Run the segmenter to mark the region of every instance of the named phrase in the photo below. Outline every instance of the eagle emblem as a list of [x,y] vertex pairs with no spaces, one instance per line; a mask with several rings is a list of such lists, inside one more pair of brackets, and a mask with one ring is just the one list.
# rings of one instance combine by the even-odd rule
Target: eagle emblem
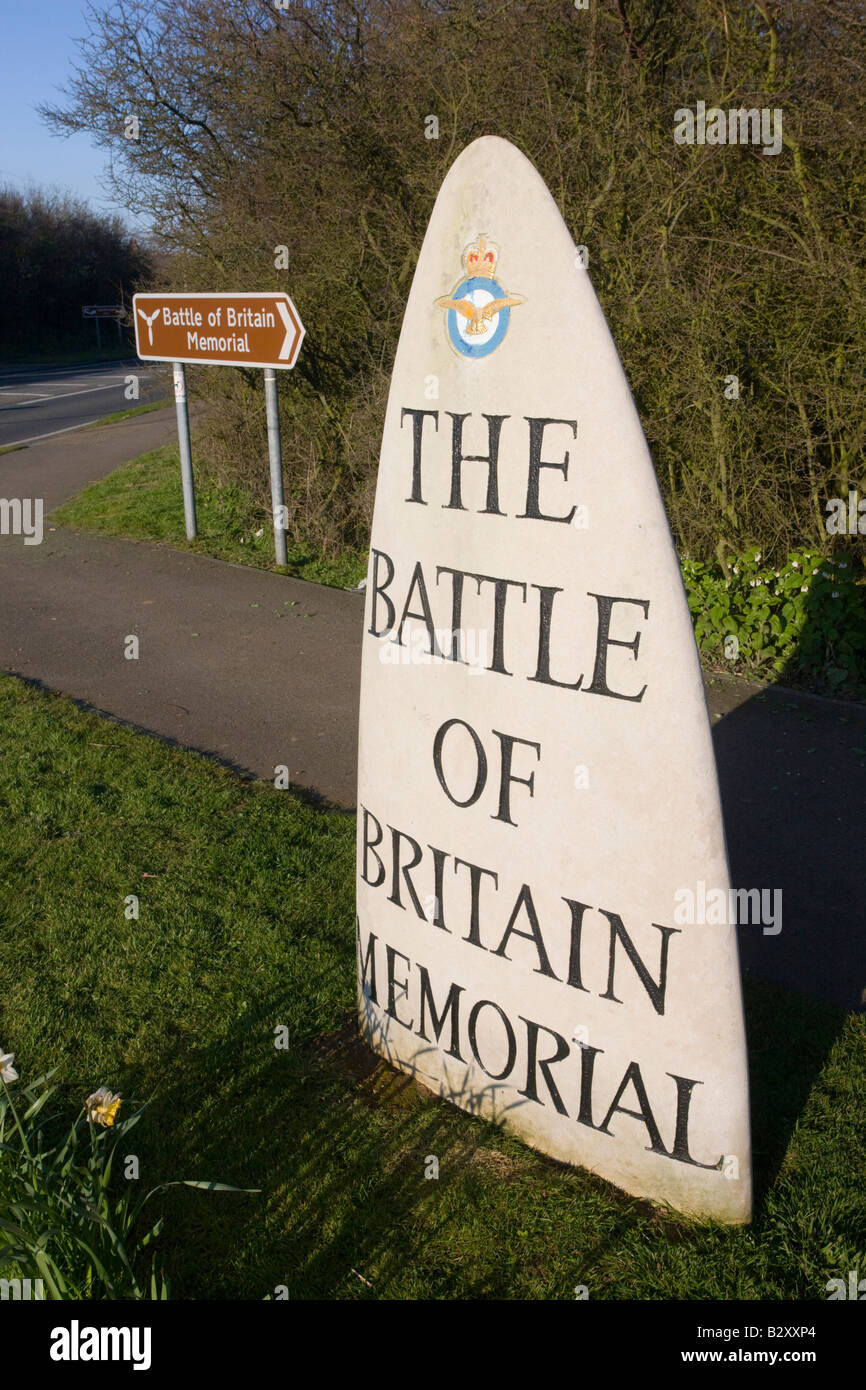
[[500,251],[484,234],[464,249],[462,260],[464,274],[450,295],[437,298],[434,304],[446,312],[446,326],[451,345],[463,356],[478,358],[493,352],[500,344],[508,330],[511,308],[524,302],[525,296],[507,293],[495,277]]

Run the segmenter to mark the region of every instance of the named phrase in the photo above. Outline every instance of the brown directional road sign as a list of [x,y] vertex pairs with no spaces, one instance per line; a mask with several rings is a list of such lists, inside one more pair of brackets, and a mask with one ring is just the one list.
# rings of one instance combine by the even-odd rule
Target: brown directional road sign
[[294,366],[305,332],[297,310],[289,296],[282,292],[203,294],[136,294],[133,301],[137,354],[144,360],[289,369]]

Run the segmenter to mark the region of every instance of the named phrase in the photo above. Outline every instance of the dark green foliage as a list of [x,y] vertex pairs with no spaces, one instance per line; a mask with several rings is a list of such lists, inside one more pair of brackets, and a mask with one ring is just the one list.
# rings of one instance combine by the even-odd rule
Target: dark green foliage
[[726,567],[683,559],[682,569],[698,647],[708,664],[791,684],[808,684],[820,691],[862,697],[866,692],[866,582],[859,578],[854,549],[829,559],[809,550],[791,553],[778,569],[766,564],[760,551],[754,549],[739,557],[727,557]]
[[[757,546],[776,564],[803,546],[829,553],[824,501],[866,486],[863,461],[866,318],[863,254],[866,219],[866,37],[860,0],[781,0],[594,0],[584,12],[567,0],[374,0],[368,4],[291,0],[281,9],[252,0],[123,0],[113,11],[94,13],[86,58],[56,127],[93,130],[115,157],[117,192],[134,210],[152,212],[169,255],[161,273],[174,289],[290,288],[309,330],[298,365],[281,390],[292,536],[326,551],[365,546],[388,378],[413,269],[436,191],[456,154],[480,133],[506,135],[536,163],[581,245],[639,403],[679,547],[704,561]],[[260,384],[250,372],[200,370],[192,376],[211,399],[209,467],[265,503],[267,471]],[[777,155],[764,155],[760,145],[680,145],[673,140],[674,113],[701,100],[709,106],[782,109],[784,145]],[[140,115],[141,140],[124,140],[118,111]],[[439,139],[425,139],[426,116],[439,119]],[[278,246],[288,247],[289,271],[274,268]],[[725,379],[739,377],[739,399],[725,397]]]
[[[96,215],[84,205],[69,198],[35,191],[24,195],[0,188],[0,357],[60,356],[76,348],[96,346],[94,324],[82,318],[82,305],[127,303],[149,265],[146,254],[124,230],[118,218]],[[117,348],[115,323],[106,319],[101,326],[102,340],[110,354]]]

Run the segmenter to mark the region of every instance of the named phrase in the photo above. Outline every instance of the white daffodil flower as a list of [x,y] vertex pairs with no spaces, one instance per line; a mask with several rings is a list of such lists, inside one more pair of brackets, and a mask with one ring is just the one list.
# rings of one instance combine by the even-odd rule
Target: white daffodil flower
[[88,1112],[88,1118],[103,1127],[109,1127],[113,1125],[121,1103],[120,1095],[112,1093],[107,1087],[103,1086],[87,1097],[84,1104]]
[[0,1053],[0,1077],[5,1083],[10,1083],[19,1079],[19,1075],[12,1064],[14,1061],[15,1053],[8,1054]]

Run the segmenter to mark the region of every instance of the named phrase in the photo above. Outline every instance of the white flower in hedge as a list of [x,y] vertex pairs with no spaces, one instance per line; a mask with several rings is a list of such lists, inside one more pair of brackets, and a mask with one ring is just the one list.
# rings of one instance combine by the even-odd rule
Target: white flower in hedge
[[832,591],[831,596],[833,598],[839,597],[839,591]]
[[792,562],[792,569],[796,570],[800,568],[798,562]]
[[800,592],[804,593],[808,592],[808,586],[801,586]]
[[755,562],[756,562],[760,561],[761,557],[761,553],[757,552],[754,558]]
[[738,576],[739,571],[737,566],[733,566],[733,573]]
[[8,1054],[0,1053],[0,1076],[3,1082],[10,1083],[19,1079],[19,1075],[12,1064],[16,1055],[13,1053]]

